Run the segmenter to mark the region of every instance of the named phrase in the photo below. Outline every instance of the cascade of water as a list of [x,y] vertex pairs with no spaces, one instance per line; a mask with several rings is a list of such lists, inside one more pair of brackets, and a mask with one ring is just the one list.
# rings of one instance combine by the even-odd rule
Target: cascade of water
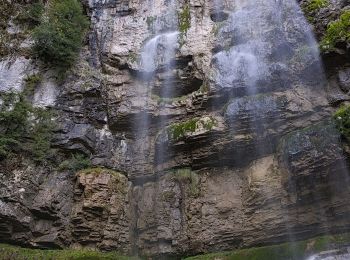
[[[230,120],[239,120],[243,121],[230,123],[233,133],[250,130],[251,134],[255,139],[255,154],[257,158],[269,153],[274,149],[266,137],[266,132],[269,126],[266,119],[278,106],[275,100],[268,95],[257,95],[275,91],[284,91],[299,85],[311,88],[317,87],[322,91],[326,81],[319,54],[318,46],[311,29],[298,4],[295,0],[234,0],[234,8],[227,20],[218,33],[216,50],[218,51],[213,58],[213,66],[215,73],[214,80],[217,92],[232,93],[233,99],[227,108],[230,113]],[[286,217],[287,231],[290,241],[294,240],[293,228],[288,226],[289,218],[288,213]],[[215,0],[216,7],[218,11],[221,7],[221,0]],[[319,212],[325,214],[320,207]],[[328,219],[325,215],[322,219]],[[300,67],[306,68],[301,71]]]
[[145,44],[142,50],[141,55],[141,66],[142,70],[148,73],[154,74],[156,69],[162,67],[170,68],[171,62],[175,55],[175,51],[177,42],[177,38],[179,33],[175,31],[176,32],[171,32],[159,34],[154,37]]
[[[223,50],[214,56],[217,69],[216,81],[219,87],[233,87],[238,83],[244,84],[247,94],[253,94],[264,90],[257,89],[257,83],[261,84],[266,78],[270,78],[277,72],[287,72],[290,65],[288,62],[293,52],[298,51],[304,51],[303,55],[311,55],[315,64],[315,70],[319,70],[319,75],[323,75],[317,45],[310,28],[299,7],[295,1],[259,0],[238,0],[234,2],[235,8],[229,18],[228,25],[222,28],[219,37],[219,41],[225,42],[220,39],[229,33],[232,37],[228,43],[226,39],[225,46],[221,46]],[[280,85],[283,85],[283,79],[281,76],[278,80]]]
[[[169,1],[165,0],[162,6],[166,6],[166,12],[160,15],[156,15],[151,27],[154,36],[144,44],[141,51],[140,64],[140,70],[139,79],[141,83],[140,86],[142,89],[140,92],[142,97],[149,101],[152,91],[161,78],[163,79],[160,85],[160,97],[167,97],[172,95],[173,81],[173,76],[172,71],[176,64],[175,60],[176,50],[178,46],[178,37],[177,24],[178,20],[177,16],[176,1],[172,0]],[[150,163],[148,153],[153,149],[151,140],[150,139],[151,118],[147,111],[143,111],[142,116],[136,123],[136,132],[140,132],[138,136],[143,136],[139,140],[145,146],[142,150],[149,152],[143,152],[142,159],[143,160]],[[162,126],[166,123],[164,117],[158,116],[156,121],[151,122],[156,126]],[[161,242],[157,243],[159,253],[163,251]],[[154,199],[154,205],[158,205],[155,197]],[[156,149],[165,150],[163,146]],[[163,154],[163,151],[158,151],[157,154]],[[155,216],[160,215],[155,212]],[[158,222],[158,218],[154,221]]]
[[[141,70],[144,76],[143,80],[145,84],[146,82],[149,93],[156,84],[160,85],[160,91],[158,91],[160,97],[171,97],[173,90],[173,69],[176,65],[175,59],[176,49],[178,46],[178,37],[179,33],[177,30],[177,19],[176,2],[173,0],[168,3],[167,13],[163,16],[158,16],[154,22],[153,29],[155,36],[146,42],[142,49],[140,63]],[[165,125],[165,118],[160,115],[158,122],[154,122],[158,125],[163,126]],[[158,151],[157,154],[163,155],[163,151]],[[163,150],[165,147],[157,147],[157,149]]]
[[[140,65],[140,72],[138,76],[140,83],[139,89],[138,91],[140,100],[146,102],[143,107],[147,108],[147,101],[155,84],[157,72],[170,71],[174,61],[178,32],[176,31],[177,25],[177,15],[175,1],[173,0],[164,2],[163,6],[166,6],[166,12],[161,15],[157,15],[153,16],[152,24],[151,28],[154,36],[144,44],[141,50]],[[142,136],[142,138],[149,141],[142,142],[144,147],[140,151],[145,151],[142,156],[141,160],[148,161],[149,154],[147,151],[151,150],[149,137],[150,121],[150,116],[146,110],[141,111],[141,116],[136,121],[134,128],[137,132],[137,136]],[[165,78],[165,79],[160,93],[166,95],[171,92],[172,87],[169,83],[171,82],[171,75]],[[150,13],[153,13],[156,8],[156,1],[152,1],[151,6]],[[155,122],[158,124],[163,122]],[[157,2],[158,6],[161,4]]]

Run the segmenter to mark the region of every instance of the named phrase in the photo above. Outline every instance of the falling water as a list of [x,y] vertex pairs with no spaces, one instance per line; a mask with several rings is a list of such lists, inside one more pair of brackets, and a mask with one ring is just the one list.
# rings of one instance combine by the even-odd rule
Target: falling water
[[[176,30],[177,26],[176,9],[175,1],[171,0],[163,5],[166,6],[166,11],[164,14],[152,16],[155,20],[152,20],[152,23],[149,28],[153,35],[144,45],[141,50],[140,65],[140,72],[138,76],[140,82],[139,91],[138,89],[139,96],[138,98],[144,102],[144,109],[141,113],[141,116],[137,118],[134,128],[136,130],[136,134],[142,142],[144,147],[142,149],[141,161],[147,162],[149,158],[149,152],[151,149],[151,141],[149,138],[150,134],[151,120],[150,115],[147,110],[149,100],[156,81],[158,73],[164,71],[170,71],[174,59],[178,34]],[[171,93],[171,85],[168,83],[172,81],[167,77],[164,81],[160,94],[165,95]],[[154,13],[155,7],[155,2],[151,1],[152,3],[149,10],[151,14]],[[158,124],[162,122],[155,122]]]
[[[216,47],[216,53],[213,58],[213,64],[215,75],[213,80],[216,91],[231,94],[233,99],[227,109],[231,111],[230,119],[239,119],[239,114],[247,111],[251,111],[246,123],[256,139],[255,155],[257,159],[271,152],[275,149],[268,140],[264,143],[268,122],[266,122],[267,114],[273,112],[276,108],[275,100],[268,96],[260,95],[259,100],[246,97],[255,97],[259,94],[290,89],[298,85],[302,85],[311,88],[318,88],[321,92],[326,84],[325,76],[319,54],[318,46],[311,29],[298,4],[295,0],[234,0],[233,8],[227,20],[221,27],[218,33]],[[294,233],[288,225],[288,213],[286,214],[287,230],[290,241],[294,241]],[[214,0],[214,10],[220,10],[223,0]],[[241,130],[236,128],[237,122],[231,122],[231,131],[234,133]],[[300,70],[298,64],[305,66],[305,70]],[[222,21],[217,16],[215,20]],[[319,211],[324,212],[320,207]]]
[[[153,37],[147,41],[141,49],[140,68],[139,79],[144,90],[139,93],[146,93],[146,100],[149,100],[156,85],[160,85],[159,97],[172,97],[173,77],[172,71],[176,64],[175,60],[176,50],[178,47],[178,36],[177,25],[178,21],[177,19],[176,0],[171,0],[169,1],[165,1],[166,10],[165,14],[157,15],[150,28],[153,33]],[[152,149],[150,137],[151,124],[158,127],[165,125],[166,119],[160,115],[155,115],[156,121],[152,119],[152,123],[149,115],[145,110],[143,114],[136,124],[136,131],[142,133],[143,138],[139,139],[142,143],[146,139],[147,147],[142,150],[151,151]],[[162,242],[157,243],[159,253],[165,250],[162,246]],[[157,154],[163,154],[164,147],[157,147],[157,149],[162,150],[157,152]],[[148,161],[148,154],[144,153],[144,161]],[[153,205],[157,205],[156,197],[155,195]],[[156,211],[155,213],[156,217],[160,215]]]
[[[220,31],[218,41],[224,43],[224,46],[219,46],[223,49],[214,56],[215,64],[217,69],[216,80],[218,87],[225,88],[231,88],[241,84],[246,88],[246,94],[256,94],[265,90],[257,86],[266,84],[265,80],[270,78],[273,79],[274,73],[278,75],[288,72],[290,68],[289,62],[292,54],[305,49],[303,55],[311,55],[315,71],[318,70],[318,74],[323,74],[316,41],[313,36],[312,32],[297,3],[293,0],[288,1],[270,0],[236,0],[234,10],[230,15],[228,22]],[[282,75],[278,79],[278,83],[282,88],[286,83]],[[301,60],[304,57],[296,57]],[[231,38],[227,39],[228,34]]]

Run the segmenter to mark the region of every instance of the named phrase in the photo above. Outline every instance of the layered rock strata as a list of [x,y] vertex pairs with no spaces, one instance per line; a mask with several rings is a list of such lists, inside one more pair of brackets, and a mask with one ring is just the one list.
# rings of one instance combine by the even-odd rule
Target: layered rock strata
[[[35,165],[27,158],[20,157],[13,161],[0,162],[0,241],[42,248],[87,247],[105,250],[118,250],[126,253],[155,256],[179,256],[302,239],[321,234],[344,232],[350,229],[350,212],[348,159],[339,136],[330,119],[337,103],[349,100],[349,64],[344,61],[333,66],[326,63],[327,80],[322,78],[314,56],[300,46],[291,29],[296,17],[286,15],[283,30],[266,23],[266,43],[261,50],[271,61],[270,73],[259,82],[256,93],[248,93],[244,84],[237,82],[231,86],[222,78],[214,77],[222,70],[217,54],[238,44],[233,36],[238,34],[237,28],[228,26],[231,12],[237,8],[233,2],[223,7],[219,15],[210,0],[177,1],[178,12],[189,6],[189,24],[176,50],[174,76],[174,97],[160,97],[165,72],[160,67],[155,71],[156,84],[149,91],[139,76],[142,71],[139,60],[143,44],[153,35],[152,18],[158,16],[160,21],[167,7],[167,1],[157,0],[151,2],[134,0],[83,2],[91,20],[91,29],[88,36],[88,45],[83,49],[78,63],[63,84],[56,83],[49,72],[43,72],[44,79],[34,104],[57,109],[59,127],[54,138],[54,147],[64,152],[80,152],[90,157],[94,168],[74,173]],[[6,91],[7,87],[23,89],[23,77],[41,71],[35,61],[17,57],[11,67],[4,58],[0,67],[0,90]],[[315,27],[318,37],[323,36],[326,18],[319,13]],[[285,36],[287,44],[268,45],[267,38]],[[145,114],[149,119],[149,125],[136,124]],[[269,9],[262,8],[261,18],[267,19]],[[330,7],[321,11],[331,16],[335,9]],[[343,1],[331,1],[344,8],[349,5]],[[281,50],[287,56],[278,57],[276,49]],[[281,59],[288,63],[288,67],[280,66]],[[339,54],[343,59],[349,55],[345,52]]]

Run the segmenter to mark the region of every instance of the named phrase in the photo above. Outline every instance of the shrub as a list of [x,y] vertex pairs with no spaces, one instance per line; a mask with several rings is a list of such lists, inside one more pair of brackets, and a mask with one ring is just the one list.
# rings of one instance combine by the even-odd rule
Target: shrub
[[344,106],[340,108],[339,108],[334,115],[334,117],[336,124],[337,129],[339,130],[343,137],[345,137],[350,143],[350,106]]
[[82,44],[83,37],[88,26],[88,22],[87,18],[84,14],[80,3],[76,0],[52,0],[48,5],[48,9],[44,15],[42,23],[34,29],[33,33],[34,45],[33,50],[39,59],[47,64],[64,72],[73,65],[77,57]]
[[41,108],[33,108],[31,104],[26,100],[23,94],[11,93],[1,94],[2,103],[0,106],[0,159],[4,159],[14,154],[23,153],[27,153],[35,161],[39,163],[44,161],[49,156],[50,152],[52,133],[54,125],[52,124],[51,117],[51,113]]
[[28,134],[29,123],[28,119],[30,111],[30,105],[26,102],[22,96],[18,96],[12,92],[8,94],[2,94],[2,102],[0,109],[0,126],[1,124],[0,133],[0,158],[5,158],[9,156],[13,151],[19,150],[22,142]]
[[68,159],[62,162],[59,166],[58,170],[61,171],[71,171],[76,172],[80,170],[86,169],[91,167],[91,162],[89,158],[82,154],[72,154],[70,159]]
[[200,195],[200,191],[199,182],[200,180],[198,175],[189,168],[179,168],[181,169],[177,169],[173,170],[173,178],[180,183],[185,184],[188,188],[189,195],[193,197],[197,197]]
[[317,11],[322,8],[327,7],[329,4],[328,0],[312,0],[308,1],[303,9],[307,12],[310,13]]
[[184,37],[190,27],[191,18],[190,13],[190,9],[189,4],[186,4],[183,8],[183,10],[178,13],[178,28],[180,32],[179,37],[180,46],[182,46],[184,43]]
[[38,1],[32,3],[27,6],[24,6],[20,11],[20,12],[16,18],[16,22],[23,25],[24,24],[28,25],[30,27],[34,27],[40,24],[43,12],[45,7],[42,1]]
[[33,74],[28,76],[24,79],[25,83],[24,94],[32,96],[33,95],[35,90],[42,81],[42,76],[38,74]]
[[28,146],[31,154],[34,161],[39,162],[43,162],[52,155],[51,145],[51,141],[55,125],[52,122],[52,112],[48,111],[41,108],[35,108],[32,113],[33,115],[34,123],[31,130],[30,137],[29,135],[31,141]]
[[170,125],[167,129],[168,138],[173,141],[177,141],[182,138],[189,134],[196,132],[197,130],[202,128],[208,131],[212,130],[216,125],[217,127],[217,120],[211,117],[204,117],[202,118],[194,118],[184,122],[177,123]]
[[323,51],[326,51],[331,50],[335,48],[336,44],[343,42],[349,43],[350,41],[350,10],[346,10],[348,11],[343,12],[339,19],[329,24],[326,33],[323,38],[321,42],[320,46]]

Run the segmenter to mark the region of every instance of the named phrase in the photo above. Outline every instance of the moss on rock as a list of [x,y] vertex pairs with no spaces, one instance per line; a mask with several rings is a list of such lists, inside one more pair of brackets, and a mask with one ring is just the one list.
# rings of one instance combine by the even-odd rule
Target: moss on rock
[[178,14],[178,27],[180,32],[179,39],[180,45],[183,45],[184,41],[184,37],[189,29],[191,25],[191,21],[190,8],[189,4],[185,4],[183,8]]
[[339,108],[334,115],[334,117],[336,124],[337,129],[340,131],[341,135],[345,138],[350,142],[350,106],[344,106],[340,108]]
[[193,197],[198,197],[200,193],[199,180],[200,180],[198,175],[189,168],[181,168],[179,169],[175,169],[172,174],[172,178],[182,184],[185,184],[188,189],[188,194]]
[[310,13],[315,12],[322,8],[327,7],[329,5],[329,1],[327,0],[308,0],[304,6],[303,4],[303,11],[307,13]]
[[346,42],[344,43],[350,43],[350,10],[345,10],[341,15],[338,20],[334,21],[329,24],[326,32],[320,44],[321,50],[324,51],[330,51],[334,49],[338,43]]
[[199,130],[204,130],[208,131],[212,130],[216,125],[217,127],[217,120],[212,117],[204,117],[202,118],[194,118],[184,122],[178,123],[176,123],[168,127],[167,131],[168,135],[168,138],[174,141],[176,141],[186,136],[194,133]]

